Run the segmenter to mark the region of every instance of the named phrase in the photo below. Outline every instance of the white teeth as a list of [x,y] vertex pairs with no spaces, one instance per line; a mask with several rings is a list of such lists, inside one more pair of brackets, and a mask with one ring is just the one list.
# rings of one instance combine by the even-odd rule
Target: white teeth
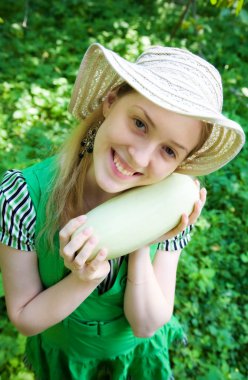
[[120,161],[116,153],[114,155],[114,162],[119,172],[123,174],[124,175],[128,176],[132,176],[135,172],[133,172],[129,171],[122,166]]

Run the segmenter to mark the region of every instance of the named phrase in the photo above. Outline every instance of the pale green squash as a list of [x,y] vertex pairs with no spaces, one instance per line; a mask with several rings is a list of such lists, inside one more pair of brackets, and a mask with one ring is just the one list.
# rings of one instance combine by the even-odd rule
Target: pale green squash
[[87,215],[87,222],[74,233],[76,234],[89,226],[93,226],[94,235],[98,237],[99,242],[91,257],[95,256],[100,247],[104,247],[108,249],[108,259],[113,258],[127,254],[150,243],[164,234],[176,226],[179,222],[182,214],[185,213],[189,215],[192,211],[194,204],[199,198],[199,189],[190,176],[174,173],[164,180],[156,184],[131,189],[115,197],[92,210]]

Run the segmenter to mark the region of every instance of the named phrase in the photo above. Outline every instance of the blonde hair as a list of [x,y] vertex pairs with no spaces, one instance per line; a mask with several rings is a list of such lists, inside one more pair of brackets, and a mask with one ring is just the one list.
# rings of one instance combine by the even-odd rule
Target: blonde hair
[[197,145],[194,148],[187,156],[185,159],[186,160],[191,157],[197,152],[199,152],[202,147],[209,137],[213,129],[213,125],[209,123],[201,121],[202,124],[201,135]]
[[[57,158],[58,168],[58,172],[53,184],[53,188],[46,207],[46,223],[39,236],[45,233],[47,242],[49,247],[53,247],[53,241],[56,231],[61,228],[71,219],[81,214],[84,209],[84,204],[83,197],[86,174],[89,167],[92,161],[92,154],[86,154],[83,159],[79,160],[79,155],[82,148],[81,142],[91,127],[103,120],[102,104],[96,110],[92,112],[88,118],[80,122],[60,151]],[[212,128],[211,124],[203,123],[203,126],[200,141],[194,149],[185,160],[198,151],[210,135]],[[117,88],[117,94],[119,98],[131,92],[135,91],[132,87],[125,83]]]
[[53,247],[53,241],[56,231],[64,226],[69,220],[78,216],[82,213],[84,206],[83,196],[86,174],[92,160],[92,154],[86,154],[83,159],[78,158],[82,149],[81,144],[89,129],[103,119],[102,110],[102,105],[100,105],[88,118],[80,122],[64,145],[62,147],[57,156],[57,174],[55,179],[54,179],[52,191],[49,197],[46,209],[46,222],[43,229],[38,236],[38,240],[45,232],[47,242],[49,247]]

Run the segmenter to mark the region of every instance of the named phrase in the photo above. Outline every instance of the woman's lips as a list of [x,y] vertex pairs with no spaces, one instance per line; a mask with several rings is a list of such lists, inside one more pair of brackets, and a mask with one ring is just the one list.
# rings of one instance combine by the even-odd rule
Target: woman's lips
[[137,172],[132,169],[127,163],[123,161],[116,151],[112,150],[112,157],[113,167],[115,174],[116,174],[121,178],[125,178],[123,179],[129,178],[135,175],[141,175],[142,173]]

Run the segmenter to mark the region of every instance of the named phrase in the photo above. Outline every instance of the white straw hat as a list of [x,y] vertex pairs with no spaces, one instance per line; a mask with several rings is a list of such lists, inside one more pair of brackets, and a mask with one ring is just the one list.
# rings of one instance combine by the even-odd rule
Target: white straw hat
[[184,49],[156,46],[149,48],[133,63],[127,61],[115,53],[105,48],[96,42],[89,47],[82,61],[74,87],[69,107],[69,111],[78,119],[85,119],[101,104],[102,100],[110,90],[124,82],[128,84],[149,100],[165,109],[213,124],[213,128],[209,137],[200,149],[185,160],[176,171],[192,175],[203,175],[213,172],[228,163],[238,154],[245,142],[245,133],[239,124],[221,114],[223,100],[221,78],[216,68],[203,59]]

